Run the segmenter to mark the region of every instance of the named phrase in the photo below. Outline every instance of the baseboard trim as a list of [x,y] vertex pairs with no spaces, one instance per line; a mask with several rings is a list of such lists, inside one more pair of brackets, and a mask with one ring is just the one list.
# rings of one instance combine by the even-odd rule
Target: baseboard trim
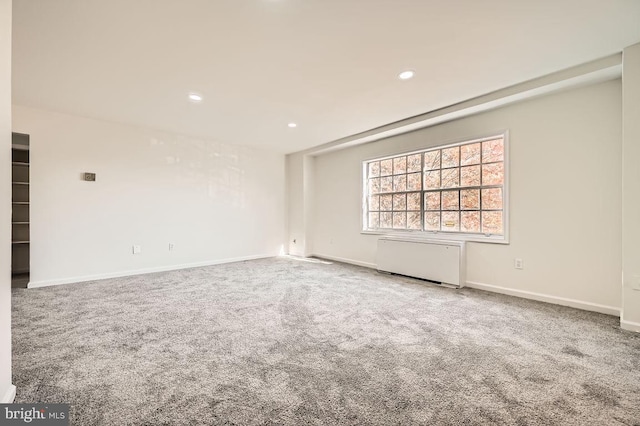
[[148,268],[110,273],[81,276],[50,280],[32,281],[28,284],[28,288],[35,288],[92,281],[106,279],[154,273],[208,266],[267,258],[277,256],[274,254],[262,254],[233,258],[220,259],[208,261]]
[[625,330],[636,332],[640,333],[640,323],[631,321],[623,320],[621,318],[620,324],[621,328]]
[[376,269],[376,264],[372,263],[365,262],[359,261],[352,259],[333,256],[322,254],[313,254],[310,256],[314,257],[330,260],[338,262],[346,263],[369,268]]
[[16,394],[17,389],[15,385],[9,385],[9,387],[2,399],[1,398],[0,403],[6,404],[10,404],[14,402]]
[[554,296],[538,293],[502,287],[467,280],[466,285],[469,287],[481,290],[514,296],[538,301],[570,307],[590,311],[616,316],[620,317],[620,309],[615,307],[598,304],[589,302]]

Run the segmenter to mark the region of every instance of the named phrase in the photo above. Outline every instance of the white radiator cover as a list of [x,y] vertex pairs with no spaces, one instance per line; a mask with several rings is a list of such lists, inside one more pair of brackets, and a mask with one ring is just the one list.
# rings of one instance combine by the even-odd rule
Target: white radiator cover
[[466,280],[466,266],[465,241],[431,240],[416,240],[386,237],[378,239],[377,254],[377,270],[429,280],[459,287],[463,287]]

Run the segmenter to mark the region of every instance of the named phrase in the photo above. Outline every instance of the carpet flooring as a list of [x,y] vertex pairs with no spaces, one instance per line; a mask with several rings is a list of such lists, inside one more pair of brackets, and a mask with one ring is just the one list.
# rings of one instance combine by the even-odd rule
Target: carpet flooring
[[70,403],[72,425],[611,425],[640,425],[640,335],[621,330],[615,317],[469,289],[450,289],[408,278],[380,274],[372,270],[344,264],[307,262],[286,258],[275,258],[37,289],[13,289],[13,372],[18,402]]

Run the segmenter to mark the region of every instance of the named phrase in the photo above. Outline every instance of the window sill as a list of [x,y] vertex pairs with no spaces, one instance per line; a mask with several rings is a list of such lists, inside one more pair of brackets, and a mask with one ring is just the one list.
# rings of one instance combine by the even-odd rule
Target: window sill
[[464,234],[458,234],[442,232],[408,231],[394,231],[372,230],[361,230],[360,233],[364,235],[374,235],[422,241],[427,240],[438,240],[461,241],[480,243],[500,244],[507,245],[510,243],[506,236],[483,236]]

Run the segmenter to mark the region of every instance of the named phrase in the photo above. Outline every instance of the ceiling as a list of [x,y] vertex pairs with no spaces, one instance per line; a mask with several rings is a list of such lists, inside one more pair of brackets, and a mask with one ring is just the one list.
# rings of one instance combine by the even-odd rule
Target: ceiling
[[[624,47],[640,41],[640,0],[483,0],[93,0],[13,0],[13,100],[16,104],[148,127],[225,143],[247,145],[287,153],[302,150],[621,51]],[[407,68],[417,71],[413,79],[401,82],[396,75]],[[189,91],[202,94],[205,100],[197,105],[188,100]],[[288,128],[288,122],[297,122],[297,128]]]

